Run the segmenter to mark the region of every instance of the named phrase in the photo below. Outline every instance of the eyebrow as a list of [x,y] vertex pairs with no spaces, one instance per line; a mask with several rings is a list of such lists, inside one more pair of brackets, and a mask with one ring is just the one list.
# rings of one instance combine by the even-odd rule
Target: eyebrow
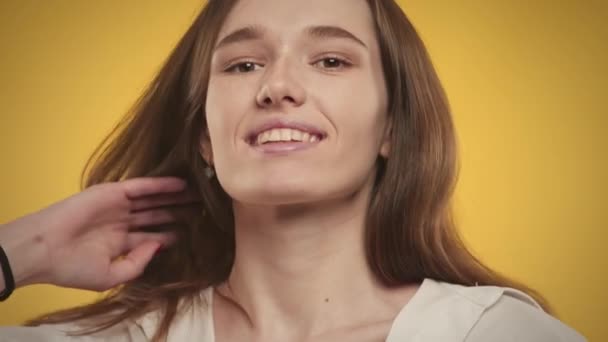
[[[320,39],[333,38],[338,38],[351,40],[364,47],[367,48],[367,45],[353,34],[343,28],[336,26],[310,26],[305,29],[306,34],[311,37]],[[216,45],[215,50],[216,50],[227,45],[245,41],[258,40],[263,39],[266,34],[266,30],[260,26],[247,26],[236,30],[222,38],[220,42]]]
[[309,36],[317,38],[339,38],[348,39],[353,41],[367,48],[366,44],[361,40],[355,36],[355,35],[344,29],[336,26],[314,26],[306,28],[306,31]]

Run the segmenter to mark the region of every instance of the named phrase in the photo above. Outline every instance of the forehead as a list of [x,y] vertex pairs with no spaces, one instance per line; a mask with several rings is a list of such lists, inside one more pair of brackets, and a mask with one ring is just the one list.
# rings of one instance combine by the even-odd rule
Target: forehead
[[300,34],[308,27],[315,26],[336,26],[348,30],[366,43],[371,43],[375,38],[374,25],[372,16],[366,0],[239,0],[234,7],[224,22],[219,35],[219,39],[244,26],[259,26],[263,27],[272,34],[286,38]]

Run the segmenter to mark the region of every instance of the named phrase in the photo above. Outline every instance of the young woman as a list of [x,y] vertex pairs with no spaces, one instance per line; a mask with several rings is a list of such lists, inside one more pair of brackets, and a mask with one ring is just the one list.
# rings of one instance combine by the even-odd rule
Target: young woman
[[450,200],[457,174],[455,135],[447,100],[421,40],[394,0],[210,0],[131,113],[92,156],[83,192],[5,225],[0,231],[0,242],[9,260],[1,281],[8,295],[13,286],[41,283],[96,290],[114,289],[110,296],[100,302],[43,316],[22,327],[0,328],[2,341],[384,341],[585,341],[582,336],[556,319],[541,296],[482,265],[461,243],[450,217]]

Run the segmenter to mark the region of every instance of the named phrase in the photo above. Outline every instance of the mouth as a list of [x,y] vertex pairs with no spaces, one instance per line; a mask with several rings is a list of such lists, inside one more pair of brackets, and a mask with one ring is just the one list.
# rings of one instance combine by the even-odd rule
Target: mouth
[[255,149],[260,151],[269,153],[297,151],[310,148],[316,146],[326,138],[326,135],[322,133],[312,132],[305,131],[293,128],[271,128],[258,133],[250,135],[246,140],[249,145]]

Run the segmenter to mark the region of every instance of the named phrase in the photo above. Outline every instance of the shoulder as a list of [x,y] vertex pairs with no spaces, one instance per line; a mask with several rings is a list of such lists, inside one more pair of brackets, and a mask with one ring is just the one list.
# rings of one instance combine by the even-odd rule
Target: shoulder
[[585,338],[576,331],[545,312],[533,298],[518,290],[506,287],[492,286],[466,286],[443,282],[427,278],[416,294],[398,316],[393,327],[395,339],[389,341],[450,341],[473,342],[489,341],[498,342],[543,342],[547,341],[558,342],[585,342]]
[[[200,292],[200,296],[187,301],[182,299],[177,313],[169,328],[168,341],[187,341],[195,339],[201,342],[214,341],[212,310],[213,288],[209,287],[204,289]],[[154,336],[162,318],[162,312],[158,311],[153,311],[136,320],[136,324],[143,331],[145,336],[149,341]]]
[[21,326],[15,327],[0,327],[0,340],[4,342],[11,342],[15,341],[24,342],[53,342],[57,341],[90,342],[100,342],[104,341],[119,342],[147,342],[148,340],[144,334],[143,330],[136,324],[121,324],[99,332],[83,335],[78,335],[78,332],[83,328],[75,323],[65,323],[63,324],[50,324],[32,327],[25,327]]
[[470,306],[475,313],[471,315],[471,326],[465,337],[464,341],[468,342],[489,341],[503,342],[512,341],[525,342],[529,341],[542,342],[546,341],[557,342],[582,342],[586,339],[573,329],[542,310],[540,306],[532,297],[521,291],[509,287],[489,286],[467,286],[438,282],[439,286],[442,287],[447,297],[453,296],[461,298],[463,305]]
[[505,341],[574,342],[581,342],[586,341],[584,337],[576,331],[559,320],[543,311],[535,301],[525,294],[515,289],[503,288],[502,293],[497,300],[486,308],[483,313],[472,327],[465,341],[470,342],[486,341],[491,340],[499,342]]
[[[82,330],[82,326],[75,323],[51,324],[32,327],[0,327],[0,341],[5,342],[57,342],[61,341],[74,342],[147,342],[152,340],[163,313],[159,310],[150,312],[134,320],[122,323],[96,333],[81,335],[76,334]],[[213,341],[211,310],[212,288],[207,288],[201,292],[200,298],[190,301],[183,300],[182,304],[187,302],[193,305],[183,305],[171,325],[169,332],[168,341],[188,341],[194,338],[202,342]]]

